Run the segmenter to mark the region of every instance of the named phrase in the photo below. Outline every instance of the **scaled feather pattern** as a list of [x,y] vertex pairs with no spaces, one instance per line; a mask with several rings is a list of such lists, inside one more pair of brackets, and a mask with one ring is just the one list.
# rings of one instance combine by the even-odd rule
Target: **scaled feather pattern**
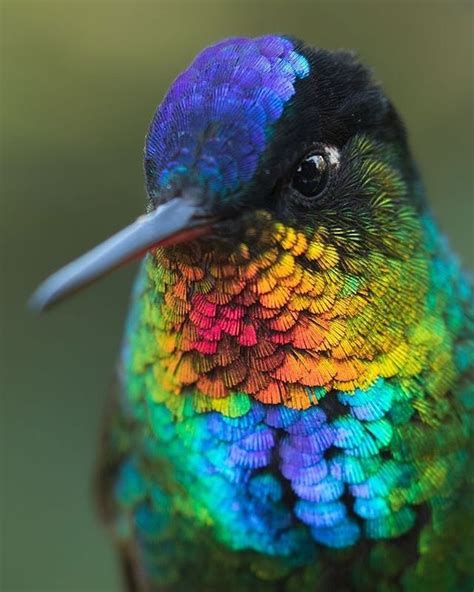
[[[107,436],[108,455],[115,460],[109,503],[113,508],[112,531],[134,560],[144,590],[301,590],[467,590],[471,580],[466,530],[472,527],[472,435],[474,333],[472,288],[428,211],[416,176],[404,173],[404,155],[396,138],[375,136],[369,126],[346,137],[349,123],[334,132],[329,143],[338,148],[338,176],[319,205],[319,215],[292,216],[259,202],[251,209],[244,201],[264,186],[274,161],[270,154],[297,110],[298,86],[319,75],[317,55],[289,37],[267,36],[257,39],[230,39],[204,50],[172,86],[154,118],[147,137],[145,159],[150,201],[191,184],[202,186],[221,205],[244,204],[238,241],[217,246],[210,239],[154,250],[145,257],[135,286],[120,365],[121,396]],[[334,108],[344,120],[344,103],[334,87]]]

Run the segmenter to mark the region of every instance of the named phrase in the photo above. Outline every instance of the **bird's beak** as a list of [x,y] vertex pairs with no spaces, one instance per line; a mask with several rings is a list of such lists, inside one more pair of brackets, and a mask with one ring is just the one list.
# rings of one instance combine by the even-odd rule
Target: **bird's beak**
[[134,222],[88,252],[70,263],[46,279],[37,289],[31,297],[29,304],[32,309],[38,311],[44,310],[76,291],[123,264],[139,257],[152,248],[171,245],[191,240],[210,232],[211,226],[210,218],[203,215],[203,208],[196,200],[184,196],[170,200],[149,213],[140,217]]

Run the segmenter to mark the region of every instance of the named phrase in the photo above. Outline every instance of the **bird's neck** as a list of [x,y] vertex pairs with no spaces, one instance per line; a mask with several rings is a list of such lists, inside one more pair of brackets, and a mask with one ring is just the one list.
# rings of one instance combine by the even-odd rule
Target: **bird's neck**
[[401,259],[368,252],[364,257],[346,259],[342,265],[340,253],[321,229],[311,235],[275,222],[264,248],[252,255],[244,243],[230,255],[220,256],[209,247],[196,243],[176,251],[157,250],[145,260],[137,290],[127,338],[126,363],[130,376],[149,374],[147,391],[155,400],[165,402],[170,408],[177,409],[191,396],[195,408],[202,411],[215,409],[229,415],[242,414],[252,398],[269,405],[281,403],[289,407],[304,409],[315,403],[333,389],[346,392],[367,388],[380,377],[409,381],[423,371],[432,353],[432,344],[442,342],[436,332],[443,331],[447,348],[450,342],[445,326],[432,327],[437,304],[430,304],[430,258],[427,250],[414,240],[406,246],[406,256]]

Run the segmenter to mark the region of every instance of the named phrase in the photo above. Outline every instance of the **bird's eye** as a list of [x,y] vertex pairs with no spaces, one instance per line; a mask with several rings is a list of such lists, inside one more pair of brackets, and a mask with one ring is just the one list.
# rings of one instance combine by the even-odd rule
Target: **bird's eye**
[[291,184],[292,188],[304,196],[309,197],[317,196],[323,192],[328,182],[330,166],[325,155],[318,153],[313,153],[307,155],[300,163],[292,177]]

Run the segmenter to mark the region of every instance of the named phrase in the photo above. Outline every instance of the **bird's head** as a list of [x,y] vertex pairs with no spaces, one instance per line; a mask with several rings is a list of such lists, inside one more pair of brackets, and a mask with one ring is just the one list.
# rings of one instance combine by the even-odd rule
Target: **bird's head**
[[[350,53],[316,50],[290,38],[267,36],[255,39],[230,39],[204,50],[174,82],[152,121],[145,145],[145,169],[151,210],[177,197],[190,195],[200,203],[200,213],[221,219],[235,218],[251,210],[264,209],[283,220],[316,224],[328,209],[344,214],[350,204],[355,216],[364,203],[356,186],[347,186],[351,160],[385,149],[385,157],[404,181],[412,173],[402,124],[380,87],[373,82],[368,71]],[[353,141],[362,137],[372,145],[355,145]]]
[[33,306],[44,308],[124,262],[162,246],[172,246],[172,254],[197,240],[218,257],[229,257],[234,251],[259,252],[295,232],[303,243],[297,256],[312,268],[328,268],[330,259],[338,258],[338,269],[356,276],[372,254],[406,260],[419,244],[418,210],[423,208],[403,126],[394,108],[369,73],[351,54],[312,48],[290,37],[271,35],[262,37],[229,39],[205,49],[173,83],[151,122],[145,144],[145,171],[149,202],[147,214],[46,281],[33,296]]

